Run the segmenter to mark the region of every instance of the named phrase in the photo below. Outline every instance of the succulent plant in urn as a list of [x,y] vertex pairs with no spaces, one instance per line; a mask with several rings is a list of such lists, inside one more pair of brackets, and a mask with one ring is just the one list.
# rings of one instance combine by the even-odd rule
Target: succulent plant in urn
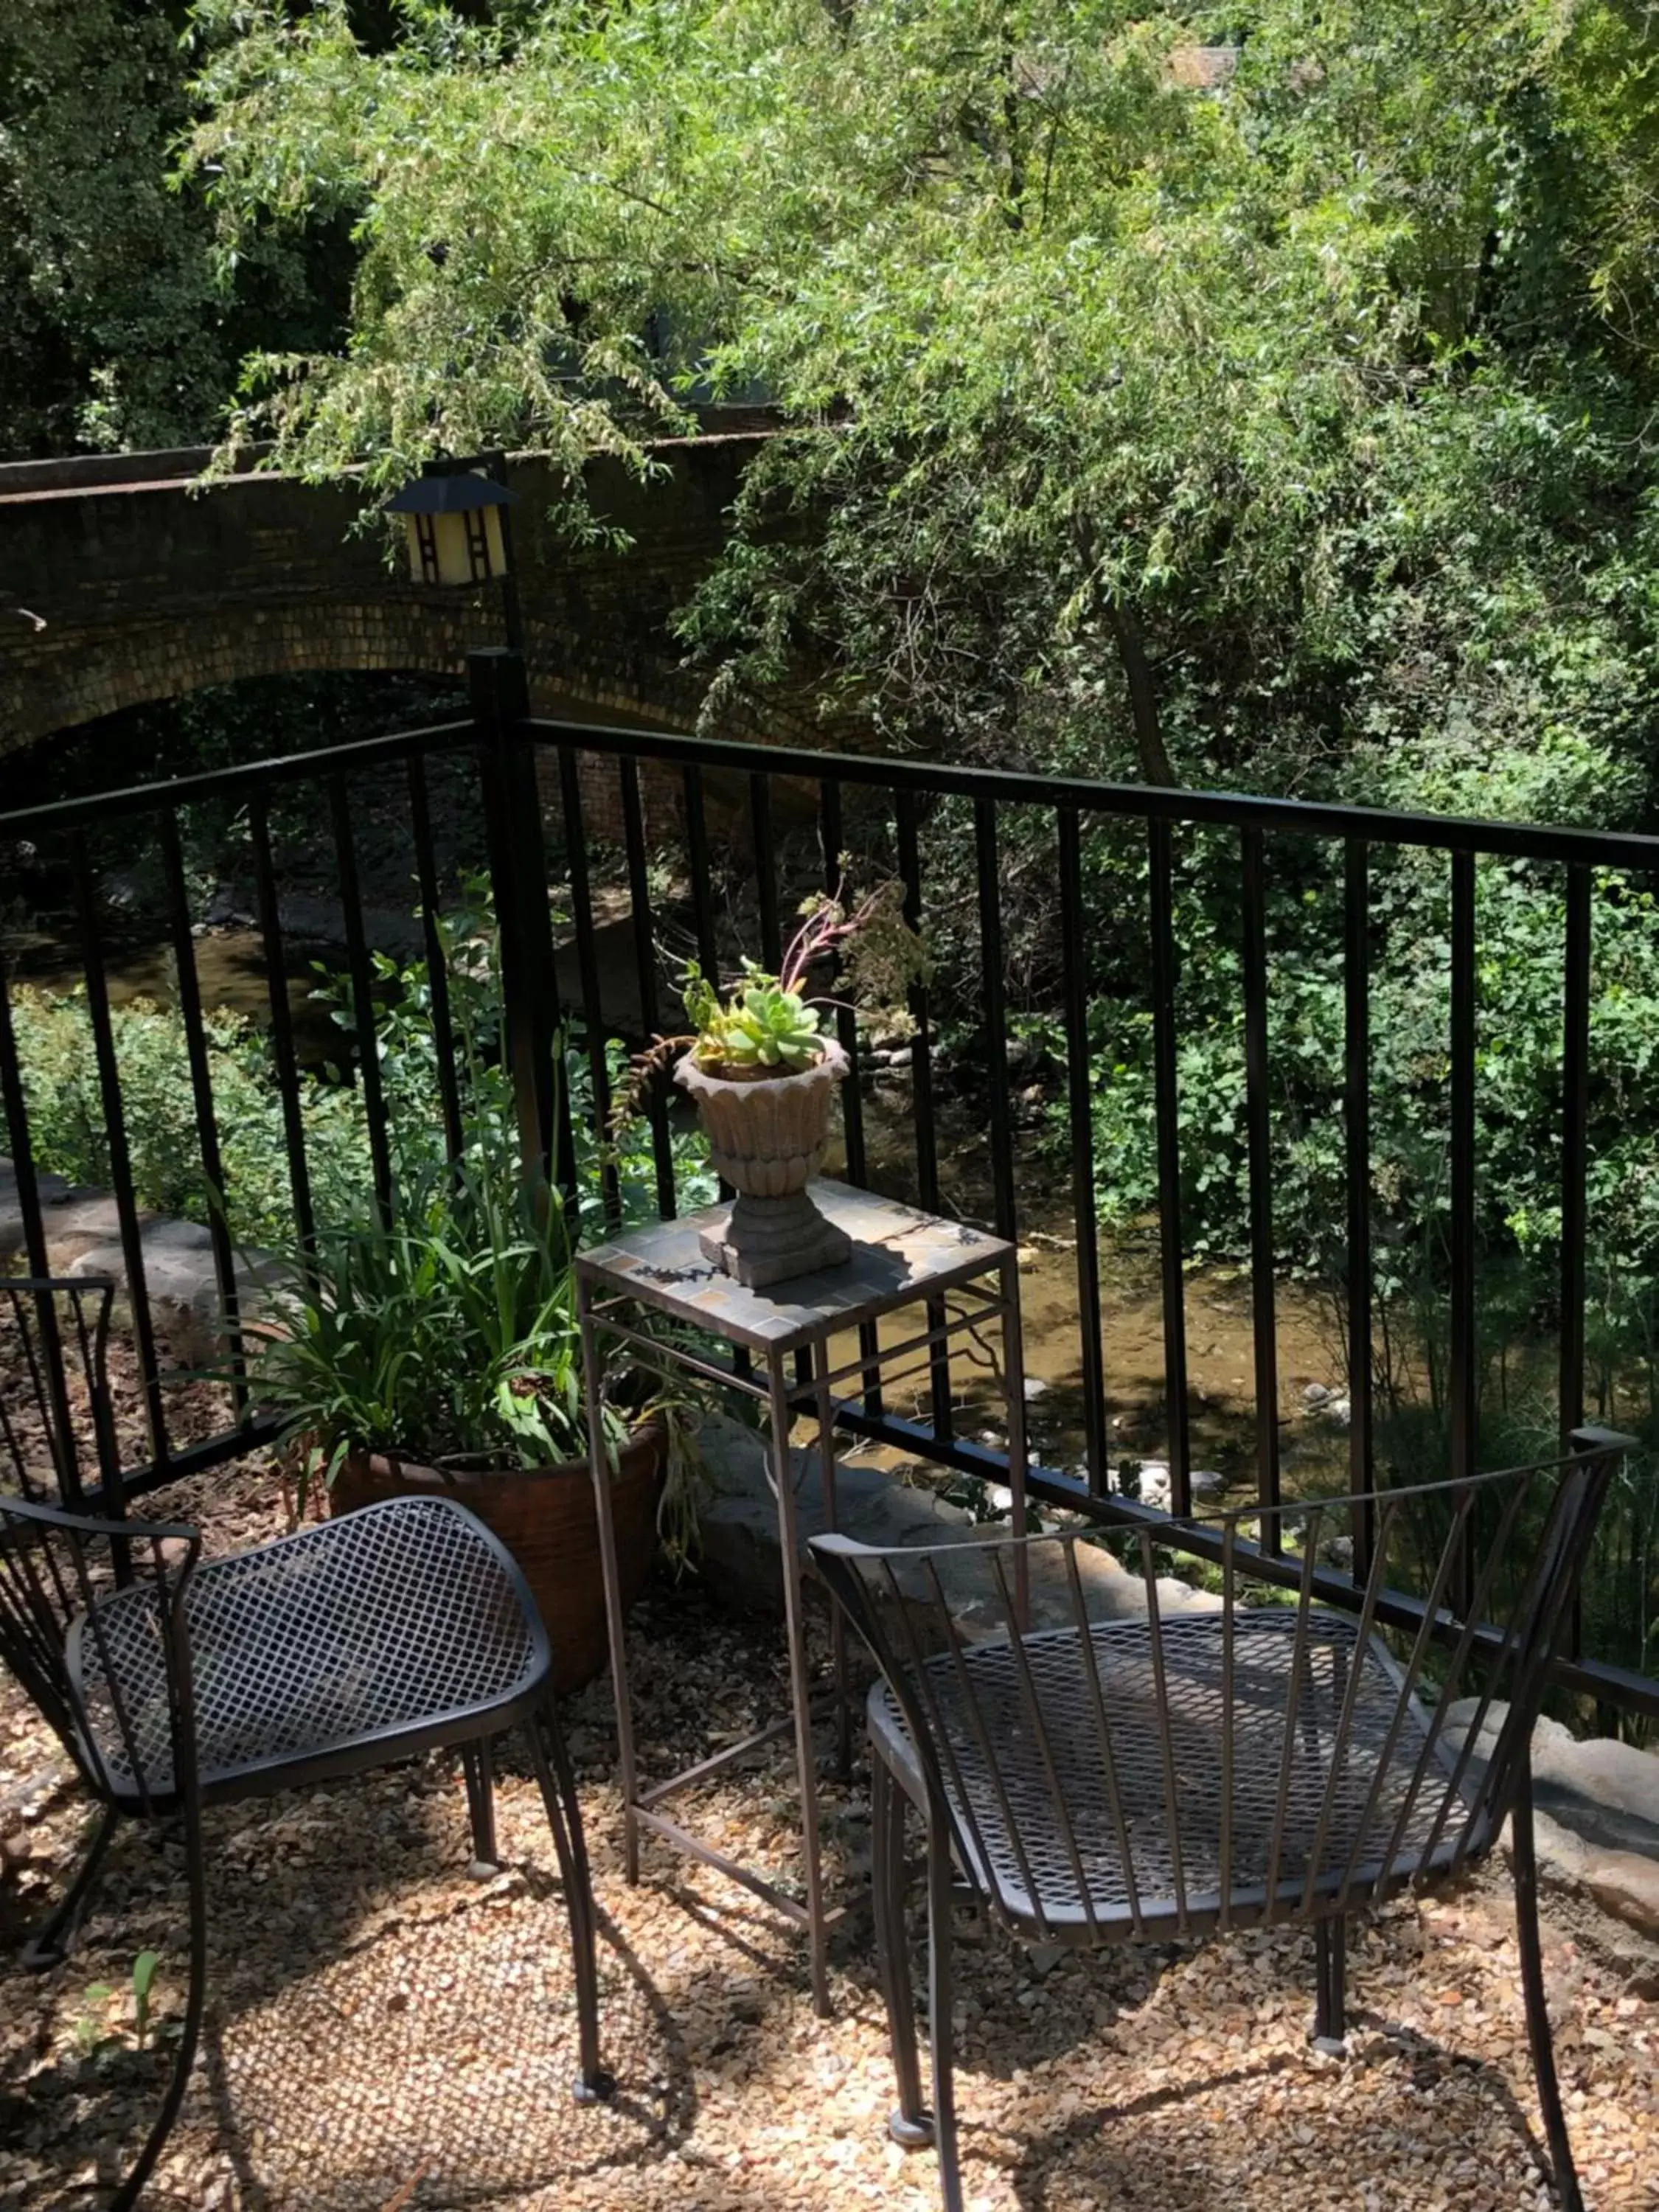
[[[775,974],[744,958],[738,979],[724,991],[693,962],[684,971],[684,996],[690,1031],[658,1039],[636,1060],[616,1103],[618,1128],[636,1111],[642,1087],[673,1061],[675,1080],[697,1103],[714,1168],[736,1194],[730,1209],[701,1235],[705,1255],[746,1286],[763,1287],[840,1263],[850,1255],[849,1240],[818,1209],[806,1188],[825,1158],[836,1091],[849,1071],[848,1056],[829,1028],[833,1009],[852,999],[902,1000],[909,985],[926,975],[926,949],[903,917],[903,885],[891,880],[851,906],[842,893],[814,895],[800,908],[801,925]],[[808,994],[813,969],[836,961],[846,999]]]

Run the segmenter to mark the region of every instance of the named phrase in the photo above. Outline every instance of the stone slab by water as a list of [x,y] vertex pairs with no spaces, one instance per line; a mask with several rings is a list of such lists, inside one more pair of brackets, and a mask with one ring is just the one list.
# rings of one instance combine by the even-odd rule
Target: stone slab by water
[[[15,1168],[11,1160],[0,1157],[0,1257],[21,1249],[24,1238],[24,1224]],[[59,1176],[44,1174],[38,1178],[43,1204],[55,1204],[69,1196],[70,1186]]]
[[[767,1447],[761,1435],[724,1416],[710,1415],[702,1425],[700,1443],[712,1492],[702,1512],[702,1571],[712,1589],[725,1601],[747,1609],[781,1613],[783,1589],[777,1509],[767,1477]],[[838,1462],[836,1478],[837,1522],[842,1532],[872,1546],[908,1549],[964,1543],[998,1534],[927,1487],[909,1486],[873,1468]],[[1103,1551],[1085,1544],[1075,1552],[1091,1618],[1104,1620],[1144,1618],[1147,1609],[1144,1582]],[[1032,1612],[1035,1627],[1066,1625],[1073,1619],[1070,1592],[1056,1547],[1034,1554]],[[791,1451],[802,1565],[808,1540],[825,1528],[821,1456],[815,1446]],[[1156,1583],[1159,1606],[1167,1613],[1215,1610],[1220,1599],[1166,1577]],[[947,1560],[939,1569],[948,1602],[969,1606],[985,1591],[983,1574],[953,1576]]]
[[[1541,1717],[1532,1739],[1537,1849],[1545,1873],[1587,1895],[1603,1910],[1652,1942],[1659,1943],[1659,1755],[1609,1739],[1577,1740],[1557,1721]],[[1448,1707],[1444,1730],[1449,1742],[1460,1747],[1478,1711],[1479,1700],[1466,1698]],[[1477,1738],[1475,1760],[1482,1764],[1497,1743],[1509,1707],[1495,1701]]]
[[[137,1224],[147,1294],[152,1309],[166,1308],[170,1319],[191,1323],[190,1357],[210,1357],[218,1351],[221,1304],[210,1231],[203,1225],[142,1212]],[[52,1274],[75,1279],[108,1276],[124,1294],[128,1289],[128,1271],[118,1206],[109,1193],[70,1187],[60,1176],[39,1177],[48,1266]],[[27,1268],[22,1213],[13,1163],[0,1158],[0,1270],[16,1273]],[[278,1263],[261,1253],[238,1255],[234,1271],[244,1309],[277,1278]]]

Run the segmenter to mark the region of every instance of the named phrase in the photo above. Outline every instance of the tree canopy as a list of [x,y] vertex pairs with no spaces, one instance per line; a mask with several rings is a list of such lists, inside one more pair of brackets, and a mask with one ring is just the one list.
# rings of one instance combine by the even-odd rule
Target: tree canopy
[[866,718],[885,741],[1157,776],[1468,803],[1534,812],[1638,812],[1649,799],[1656,615],[1652,422],[1659,259],[1659,31],[1641,0],[1243,0],[1221,8],[1118,0],[16,0],[0,27],[0,180],[17,313],[0,350],[0,430],[13,448],[275,438],[277,464],[322,477],[360,464],[389,483],[430,454],[533,446],[565,463],[572,532],[601,526],[582,501],[582,462],[608,451],[641,471],[696,398],[766,394],[785,427],[749,476],[729,557],[682,617],[687,647],[715,672],[710,702],[805,674],[830,712]]
[[1655,31],[1636,0],[1262,1],[1218,9],[1097,0],[636,0],[626,6],[404,4],[373,39],[343,0],[203,0],[194,16],[208,45],[187,167],[207,186],[227,258],[319,221],[349,222],[357,255],[347,343],[250,358],[232,436],[276,434],[286,463],[325,474],[365,458],[388,481],[429,452],[532,444],[567,461],[577,526],[581,459],[610,450],[640,467],[695,394],[767,392],[788,427],[750,477],[732,554],[684,619],[688,642],[720,670],[714,694],[814,666],[827,705],[871,715],[887,738],[1177,776],[1302,783],[1335,760],[1392,793],[1419,731],[1433,727],[1444,798],[1518,717],[1540,735],[1515,801],[1557,811],[1612,800],[1620,777],[1607,741],[1651,718],[1654,597],[1650,459],[1659,167]]
[[197,58],[183,0],[9,0],[0,14],[0,263],[8,307],[0,332],[0,454],[200,444],[217,437],[243,355],[282,336],[291,344],[322,346],[336,337],[349,273],[337,241],[310,223],[268,230],[238,258],[220,256],[203,191],[173,177],[173,143],[191,118],[188,82]]

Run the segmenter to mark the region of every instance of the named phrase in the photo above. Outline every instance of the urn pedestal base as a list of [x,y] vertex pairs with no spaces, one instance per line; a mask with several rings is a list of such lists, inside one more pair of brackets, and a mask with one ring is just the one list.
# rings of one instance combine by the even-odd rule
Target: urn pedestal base
[[703,1255],[746,1288],[763,1288],[844,1263],[851,1256],[852,1244],[848,1234],[828,1220],[804,1189],[774,1197],[741,1194],[698,1237]]

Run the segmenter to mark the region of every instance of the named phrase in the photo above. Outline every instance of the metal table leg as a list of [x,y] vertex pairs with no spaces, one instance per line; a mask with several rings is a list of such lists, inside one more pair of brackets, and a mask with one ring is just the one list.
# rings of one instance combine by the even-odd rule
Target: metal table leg
[[774,1352],[768,1358],[772,1461],[778,1509],[789,1663],[800,1796],[802,1854],[808,1923],[814,2008],[819,2017],[830,2017],[826,1928],[819,1839],[816,1765],[803,1615],[794,1492],[791,1478],[789,1391],[781,1358]]
[[605,1601],[611,1669],[616,1711],[620,1784],[623,1810],[625,1879],[633,1886],[640,1877],[639,1826],[636,1816],[636,1768],[626,1650],[626,1630],[615,1532],[610,1471],[605,1452],[602,1395],[596,1338],[587,1285],[579,1277],[576,1290],[590,1439],[590,1469],[593,1484]]
[[[838,1529],[833,1404],[828,1377],[830,1368],[827,1340],[816,1348],[816,1397],[825,1534]],[[830,1604],[830,1632],[836,1715],[836,1753],[838,1778],[844,1783],[850,1779],[852,1769],[852,1718],[848,1692],[846,1626],[841,1606]]]
[[[1026,1479],[1028,1462],[1022,1328],[1020,1313],[1018,1252],[1011,1251],[998,1270],[1002,1308],[1002,1346],[1012,1532],[1017,1539],[1026,1534]],[[1029,1627],[1029,1565],[1023,1549],[1016,1553],[1017,1604],[1022,1628]]]

